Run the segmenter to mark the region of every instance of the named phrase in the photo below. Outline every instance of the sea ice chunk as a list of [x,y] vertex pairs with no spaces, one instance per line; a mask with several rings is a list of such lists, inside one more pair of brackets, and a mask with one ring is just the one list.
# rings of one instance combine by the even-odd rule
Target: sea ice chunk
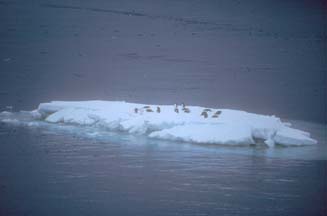
[[[303,131],[291,128],[290,124],[282,122],[278,117],[261,115],[238,110],[224,109],[216,109],[212,108],[208,109],[208,119],[200,115],[205,107],[193,106],[187,106],[190,112],[183,112],[180,105],[178,114],[175,111],[175,106],[171,105],[149,105],[153,112],[148,112],[143,104],[130,103],[117,101],[80,101],[74,102],[55,101],[48,103],[41,103],[37,110],[31,111],[31,116],[36,119],[44,120],[51,123],[60,123],[84,125],[98,127],[102,127],[112,130],[120,130],[132,133],[143,134],[152,138],[156,138],[189,142],[202,143],[234,145],[245,145],[256,144],[261,140],[267,145],[271,147],[276,144],[289,145],[310,145],[318,142],[311,138],[308,132]],[[217,111],[220,113],[218,118],[212,118]],[[160,113],[155,111],[158,106],[160,106]],[[139,112],[135,112],[135,108],[138,108]],[[8,116],[5,112],[1,116]],[[5,119],[1,121],[9,121]]]

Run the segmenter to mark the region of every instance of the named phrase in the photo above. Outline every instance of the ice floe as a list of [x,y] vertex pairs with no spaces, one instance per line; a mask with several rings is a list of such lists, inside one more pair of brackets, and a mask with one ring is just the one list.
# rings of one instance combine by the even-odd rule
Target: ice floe
[[[250,113],[243,111],[227,109],[207,108],[196,106],[185,106],[179,105],[176,111],[176,105],[151,105],[131,103],[116,101],[81,101],[77,102],[61,101],[55,101],[47,103],[41,103],[36,110],[29,112],[33,119],[53,123],[74,124],[84,126],[100,127],[109,130],[115,130],[145,135],[152,138],[208,144],[239,145],[253,145],[264,144],[271,147],[277,145],[295,146],[316,144],[318,142],[311,138],[309,133],[297,129],[291,128],[291,124],[282,122],[279,117]],[[5,118],[0,118],[4,122],[10,122]],[[8,113],[3,113],[2,116],[8,115]]]

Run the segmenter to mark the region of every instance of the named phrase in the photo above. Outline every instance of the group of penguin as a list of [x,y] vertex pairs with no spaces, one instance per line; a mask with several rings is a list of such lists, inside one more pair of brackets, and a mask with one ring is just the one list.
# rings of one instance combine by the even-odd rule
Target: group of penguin
[[[202,117],[203,115],[205,119],[206,118],[208,117],[208,112],[212,112],[212,110],[208,108],[207,108],[203,110],[201,114]],[[212,116],[212,118],[218,118],[219,116],[219,115],[223,112],[219,110],[215,112]]]
[[[145,106],[142,108],[136,108],[135,107],[134,112],[137,113],[141,112],[142,113],[144,109],[146,112],[154,112],[151,108],[150,106]],[[161,110],[159,106],[157,106],[156,112],[159,113],[161,112]]]
[[[143,111],[145,110],[147,112],[154,112],[151,108],[151,107],[147,105],[141,108],[134,108],[134,113],[144,112]],[[201,116],[205,117],[203,118],[208,118],[209,114],[207,113],[212,112],[214,111],[210,110],[212,109],[206,108],[202,111]],[[188,109],[184,103],[181,104],[182,108],[181,110],[185,113],[189,113],[191,112],[189,108]],[[210,117],[214,118],[218,118],[222,111],[218,110]],[[175,109],[173,110],[177,113],[179,113],[179,109],[177,104],[175,104]],[[160,113],[161,111],[160,107],[158,105],[155,112]]]
[[[190,113],[190,109],[186,107],[186,106],[183,102],[182,105],[182,111],[184,111],[186,113]],[[179,113],[178,105],[176,104],[175,103],[175,107],[174,111],[177,113]]]

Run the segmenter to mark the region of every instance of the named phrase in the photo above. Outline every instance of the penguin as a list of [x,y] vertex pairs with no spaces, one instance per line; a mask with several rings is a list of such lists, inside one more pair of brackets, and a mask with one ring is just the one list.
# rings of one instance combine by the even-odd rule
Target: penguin
[[184,107],[183,110],[185,113],[190,113],[190,109],[186,107]]
[[218,111],[217,110],[215,114],[219,115],[223,112],[219,110]]
[[186,113],[190,113],[190,109],[186,107],[185,103],[182,103],[182,110]]
[[221,113],[221,111],[217,110],[219,111],[216,111],[214,115],[213,114],[212,118],[218,118]]
[[179,113],[178,106],[179,105],[175,104],[175,109],[173,110],[177,113]]
[[185,108],[183,109],[185,113],[190,113],[190,109],[189,108]]
[[207,112],[205,111],[204,110],[201,114],[201,116],[204,116],[204,118],[207,118],[208,116]]
[[152,112],[154,111],[150,108],[148,108],[147,107],[146,112]]
[[160,107],[158,106],[156,111],[158,112],[156,113],[160,113],[161,111]]
[[134,111],[136,113],[138,113],[138,108],[135,108]]

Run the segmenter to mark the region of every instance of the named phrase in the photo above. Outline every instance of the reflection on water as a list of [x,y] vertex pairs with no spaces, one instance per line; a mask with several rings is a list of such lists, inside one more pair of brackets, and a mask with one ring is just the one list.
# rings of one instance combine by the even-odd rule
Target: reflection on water
[[194,145],[185,143],[174,143],[148,139],[144,137],[68,126],[47,125],[47,127],[14,127],[2,124],[0,130],[0,211],[2,215],[150,215],[295,215],[323,215],[326,192],[326,170],[327,162],[319,157],[312,161],[308,156],[305,161],[299,158],[299,154],[306,155],[318,150],[304,148],[279,148],[275,149],[239,147],[232,148]]

